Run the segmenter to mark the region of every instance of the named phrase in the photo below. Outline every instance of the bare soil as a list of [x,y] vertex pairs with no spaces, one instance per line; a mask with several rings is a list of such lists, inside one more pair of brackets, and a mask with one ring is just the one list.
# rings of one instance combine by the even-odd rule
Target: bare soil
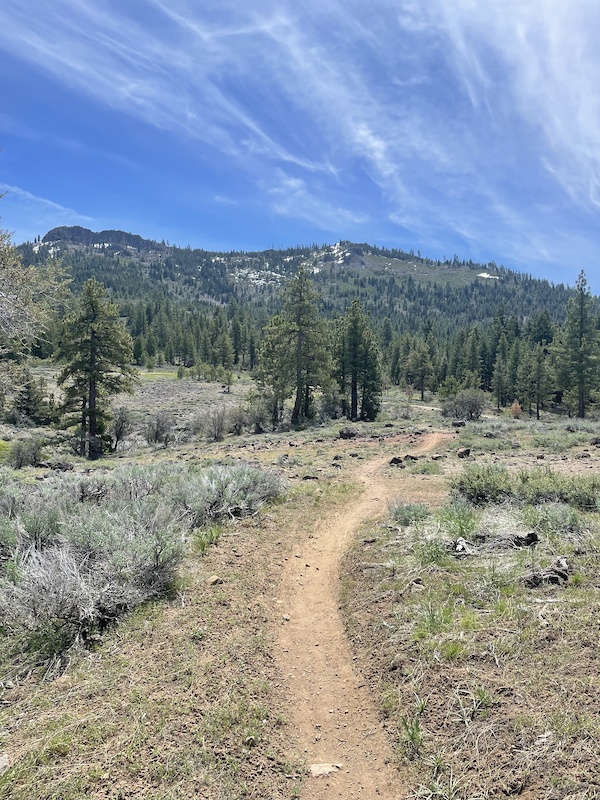
[[[338,768],[329,775],[306,778],[302,797],[318,799],[327,797],[395,800],[404,796],[405,788],[393,763],[393,752],[381,726],[373,699],[353,657],[340,612],[340,569],[343,555],[364,522],[376,520],[387,513],[389,500],[397,495],[401,478],[384,473],[390,457],[380,456],[357,468],[357,496],[341,511],[337,510],[300,535],[283,571],[280,596],[283,601],[284,622],[275,653],[284,675],[290,703],[288,715],[295,733],[298,759],[310,765],[330,764]],[[425,436],[410,452],[421,453],[437,449],[449,436],[445,434],[436,433]]]
[[[424,423],[356,427],[358,439],[339,440],[334,429],[232,438],[211,446],[193,439],[175,448],[138,447],[120,455],[135,462],[166,458],[195,462],[218,459],[256,463],[279,470],[292,484],[287,499],[254,519],[232,525],[204,557],[191,557],[174,600],[141,610],[105,636],[97,651],[75,659],[66,677],[45,686],[32,681],[0,690],[0,755],[8,754],[11,782],[0,776],[0,796],[12,800],[74,800],[80,798],[167,800],[260,798],[264,800],[343,798],[398,800],[411,796],[425,774],[425,762],[402,752],[399,719],[412,713],[418,681],[403,640],[393,638],[388,627],[397,622],[381,572],[364,569],[366,558],[383,562],[390,555],[381,532],[390,499],[439,505],[446,499],[449,476],[464,465],[452,452],[467,434],[436,430]],[[446,793],[431,796],[485,798],[519,795],[528,800],[592,800],[597,782],[597,710],[599,700],[597,622],[573,629],[574,614],[581,616],[578,600],[540,594],[530,601],[538,623],[518,630],[520,653],[535,638],[535,659],[525,663],[502,655],[500,648],[510,633],[488,632],[476,658],[439,663],[423,697],[429,705],[420,718],[427,732],[439,733],[439,754],[449,763],[453,754],[489,771],[493,791],[472,794],[465,783],[452,795],[446,767]],[[143,385],[130,407],[140,413],[168,408],[182,426],[209,405],[240,401],[243,387],[234,386],[231,395],[188,382],[156,380]],[[501,441],[477,439],[472,451],[478,461],[524,467],[550,463],[553,469],[582,472],[599,468],[596,450],[555,454],[551,445],[528,446],[525,431],[518,434],[525,448],[500,450]],[[475,680],[497,697],[489,716],[480,715],[468,723],[455,720],[464,691],[475,688]],[[389,467],[391,455],[430,454],[447,453],[439,475]],[[550,765],[559,758],[577,760],[570,786],[554,789]],[[555,716],[543,728],[532,720],[542,697]],[[311,777],[311,765],[334,765],[329,775]],[[432,566],[417,593],[435,584],[438,574]],[[395,722],[383,712],[392,686]],[[485,634],[465,629],[465,640]],[[399,655],[399,667],[391,674],[390,661]],[[362,541],[376,535],[382,540],[372,546]],[[521,782],[520,773],[532,776],[529,784]],[[210,585],[214,573],[224,582]]]

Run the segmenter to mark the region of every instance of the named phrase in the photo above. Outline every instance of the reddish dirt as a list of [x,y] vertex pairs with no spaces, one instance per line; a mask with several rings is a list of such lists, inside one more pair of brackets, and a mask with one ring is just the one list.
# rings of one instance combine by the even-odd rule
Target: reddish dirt
[[[340,768],[328,776],[306,777],[302,797],[317,800],[324,798],[399,800],[405,793],[401,777],[392,764],[393,754],[379,721],[372,696],[355,665],[340,613],[340,566],[342,557],[362,523],[386,515],[388,501],[397,495],[401,483],[409,484],[400,472],[391,477],[383,473],[389,457],[380,457],[357,466],[357,482],[363,489],[341,514],[337,512],[320,521],[299,540],[284,569],[279,596],[283,602],[282,611],[290,619],[283,625],[279,640],[278,656],[289,700],[288,717],[296,734],[297,757],[309,766],[316,764],[336,764]],[[431,433],[411,449],[412,453],[433,451],[449,439],[449,434]]]

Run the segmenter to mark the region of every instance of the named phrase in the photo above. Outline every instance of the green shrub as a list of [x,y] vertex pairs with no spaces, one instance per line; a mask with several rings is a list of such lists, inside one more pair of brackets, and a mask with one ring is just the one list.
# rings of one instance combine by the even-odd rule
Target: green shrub
[[443,470],[438,461],[419,461],[412,466],[409,470],[411,474],[426,475],[434,475],[441,474]]
[[267,501],[275,498],[281,494],[283,486],[280,478],[276,475],[254,467],[246,466],[220,467],[215,466],[198,473],[195,480],[190,481],[176,493],[176,503],[191,519],[192,528],[217,520],[252,515]]
[[474,505],[481,505],[500,502],[510,496],[512,492],[511,479],[509,474],[505,467],[498,465],[483,465],[471,464],[451,483],[453,492]]
[[40,439],[24,439],[15,441],[11,446],[7,460],[10,465],[16,469],[20,469],[26,466],[37,466],[41,459],[43,443]]
[[526,525],[534,530],[548,535],[557,534],[578,534],[583,532],[585,525],[580,513],[574,508],[564,503],[546,503],[535,506],[527,505],[521,511],[522,518]]
[[474,534],[477,528],[478,515],[473,507],[463,500],[455,500],[450,506],[445,508],[441,514],[440,519],[441,523],[446,531],[453,539],[463,538],[467,540]]
[[534,436],[532,439],[532,443],[535,448],[545,449],[555,453],[561,453],[571,448],[586,442],[588,438],[585,433],[548,432]]
[[426,504],[420,503],[415,503],[409,504],[399,501],[390,508],[391,517],[396,524],[402,527],[406,527],[411,524],[424,521],[430,514],[429,508]]
[[537,468],[530,470],[520,470],[515,477],[513,493],[516,498],[523,502],[533,505],[546,502],[561,502],[585,510],[596,510],[598,498],[600,494],[600,476],[566,475],[555,472],[547,468]]
[[512,477],[505,467],[497,465],[468,465],[463,472],[452,483],[452,489],[455,495],[463,498],[474,505],[482,505],[490,503],[498,503],[510,498],[529,505],[552,502],[566,504],[582,510],[593,511],[598,510],[600,495],[600,475],[565,475],[546,468],[537,468],[530,470],[521,470]]
[[475,420],[479,419],[487,404],[487,395],[482,391],[475,389],[463,389],[455,395],[444,399],[441,405],[441,410],[442,416],[460,419]]
[[415,544],[413,550],[415,556],[418,562],[422,566],[427,566],[432,564],[443,565],[448,559],[448,552],[444,542],[437,540],[425,540]]

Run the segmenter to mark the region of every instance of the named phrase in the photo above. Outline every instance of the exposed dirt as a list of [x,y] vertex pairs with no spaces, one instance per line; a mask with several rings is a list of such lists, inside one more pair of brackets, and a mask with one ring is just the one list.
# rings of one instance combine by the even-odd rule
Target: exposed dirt
[[[284,569],[280,593],[284,622],[279,640],[278,656],[287,687],[290,705],[288,716],[296,733],[299,752],[294,755],[308,765],[325,764],[338,765],[338,769],[327,776],[308,777],[303,786],[303,798],[382,798],[390,800],[404,796],[405,787],[392,763],[393,753],[378,719],[374,703],[364,680],[356,668],[340,614],[340,566],[343,555],[362,524],[387,513],[387,501],[398,495],[400,484],[407,488],[412,482],[401,474],[385,475],[385,467],[390,457],[379,457],[357,466],[357,481],[363,490],[341,516],[337,513],[330,515],[300,537]],[[439,432],[427,435],[411,449],[412,453],[434,451],[453,435]]]

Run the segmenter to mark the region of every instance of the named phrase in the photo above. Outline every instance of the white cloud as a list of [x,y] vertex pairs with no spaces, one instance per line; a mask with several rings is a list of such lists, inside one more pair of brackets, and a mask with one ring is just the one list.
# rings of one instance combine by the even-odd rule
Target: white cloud
[[18,243],[27,240],[32,240],[38,235],[44,235],[50,228],[66,225],[76,225],[89,226],[93,224],[94,219],[46,198],[38,196],[20,187],[6,184],[0,182],[0,194],[4,194],[0,206],[2,227],[14,231],[14,240]]
[[133,15],[128,4],[110,0],[4,1],[0,47],[34,63],[66,85],[145,122],[216,151],[257,185],[276,214],[299,218],[334,234],[341,224],[362,225],[380,215],[426,241],[439,244],[449,229],[473,252],[491,240],[508,255],[531,241],[539,253],[552,251],[561,211],[559,201],[542,212],[534,207],[537,195],[559,186],[565,202],[576,203],[594,216],[600,204],[600,62],[596,44],[600,30],[600,7],[591,0],[490,0],[484,3],[473,0],[373,0],[367,7],[358,0],[299,0],[260,0],[244,5],[235,0],[207,0],[201,4],[187,0],[149,0]]
[[[597,44],[600,27],[600,7],[588,0],[572,0],[568,4],[557,0],[507,0],[485,3],[474,3],[469,0],[437,0],[427,6],[429,24],[438,19],[437,34],[445,37],[453,49],[453,64],[475,104],[486,101],[494,114],[511,113],[513,126],[521,119],[531,140],[539,142],[538,157],[567,193],[574,199],[587,206],[598,206],[597,177],[600,173],[600,97],[597,90],[600,80],[600,61]],[[510,125],[511,119],[502,121]]]
[[271,184],[262,184],[267,193],[272,199],[272,208],[275,213],[282,216],[302,219],[325,231],[343,231],[349,228],[354,230],[368,222],[368,215],[339,206],[317,194],[312,194],[304,180],[286,174],[283,170],[278,170]]
[[233,198],[226,196],[216,194],[213,198],[214,202],[223,205],[227,205],[234,206],[238,204],[237,200]]

